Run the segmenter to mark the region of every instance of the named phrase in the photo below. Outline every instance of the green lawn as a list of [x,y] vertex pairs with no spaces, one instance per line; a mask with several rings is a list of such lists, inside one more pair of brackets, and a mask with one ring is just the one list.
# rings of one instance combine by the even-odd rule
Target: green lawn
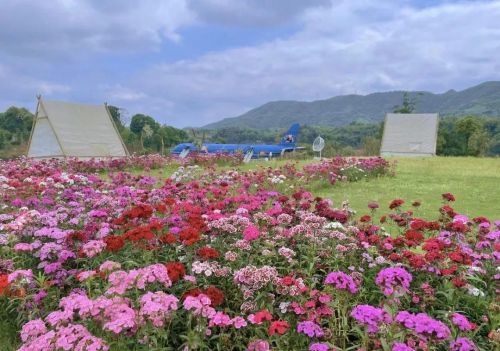
[[311,189],[314,194],[332,199],[337,204],[347,199],[352,207],[360,212],[367,212],[367,203],[371,201],[378,201],[382,209],[386,209],[391,200],[395,198],[403,198],[407,203],[407,207],[411,207],[410,203],[415,200],[420,200],[422,204],[415,214],[429,219],[437,215],[437,210],[442,204],[441,193],[450,192],[455,195],[456,201],[452,206],[456,211],[473,217],[482,215],[494,220],[500,219],[500,158],[435,157],[431,158],[399,158],[390,160],[396,162],[396,177],[388,177],[353,183],[338,183],[331,187],[319,187]]

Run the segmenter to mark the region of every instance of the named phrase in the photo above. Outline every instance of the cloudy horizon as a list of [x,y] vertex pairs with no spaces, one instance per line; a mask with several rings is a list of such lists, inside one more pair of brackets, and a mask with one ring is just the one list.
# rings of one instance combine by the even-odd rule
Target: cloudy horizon
[[422,90],[439,93],[452,89],[461,90],[485,81],[500,80],[500,28],[497,24],[500,13],[500,1],[360,0],[273,0],[171,0],[167,1],[145,0],[138,2],[130,0],[55,0],[48,2],[35,2],[27,0],[2,0],[0,7],[0,112],[13,105],[34,109],[36,93],[48,99],[93,103],[105,102],[126,109],[129,115],[145,113],[166,124],[178,127],[199,126],[239,115],[266,102],[278,100],[317,100],[345,94],[367,94],[379,91],[402,90]]

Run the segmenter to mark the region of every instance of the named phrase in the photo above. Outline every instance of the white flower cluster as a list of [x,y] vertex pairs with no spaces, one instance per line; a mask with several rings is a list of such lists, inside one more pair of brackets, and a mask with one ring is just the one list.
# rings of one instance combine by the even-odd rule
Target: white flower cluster
[[273,184],[282,184],[286,180],[286,176],[284,175],[278,175],[280,176],[273,175],[273,176],[268,178],[269,181]]
[[323,226],[323,229],[332,230],[341,230],[345,229],[343,225],[339,222],[329,222]]
[[194,165],[190,166],[186,166],[188,167],[181,166],[169,177],[177,182],[186,181],[196,180],[196,173],[199,169],[199,165]]

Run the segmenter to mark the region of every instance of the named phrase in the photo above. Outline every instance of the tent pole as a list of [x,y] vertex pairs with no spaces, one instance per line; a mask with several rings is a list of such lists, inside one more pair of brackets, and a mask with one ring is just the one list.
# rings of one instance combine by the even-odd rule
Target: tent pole
[[33,119],[32,126],[32,130],[31,128],[28,144],[26,154],[26,156],[29,156],[30,146],[31,148],[31,143],[35,128],[37,119],[38,119],[38,115],[39,107],[41,96],[39,93],[36,97],[37,97],[37,102],[36,111]]

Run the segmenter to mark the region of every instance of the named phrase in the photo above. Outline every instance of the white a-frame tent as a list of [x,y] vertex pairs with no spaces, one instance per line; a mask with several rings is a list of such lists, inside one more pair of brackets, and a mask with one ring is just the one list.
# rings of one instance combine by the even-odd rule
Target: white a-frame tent
[[47,101],[38,96],[38,103],[34,123],[31,134],[28,152],[28,157],[38,158],[69,157],[89,158],[118,157],[128,156],[128,152],[113,121],[106,104],[98,105],[79,104],[56,101]]
[[381,152],[381,156],[434,156],[436,153],[436,149],[439,117],[437,113],[417,114],[410,114],[388,113],[385,118],[384,131],[382,139]]

